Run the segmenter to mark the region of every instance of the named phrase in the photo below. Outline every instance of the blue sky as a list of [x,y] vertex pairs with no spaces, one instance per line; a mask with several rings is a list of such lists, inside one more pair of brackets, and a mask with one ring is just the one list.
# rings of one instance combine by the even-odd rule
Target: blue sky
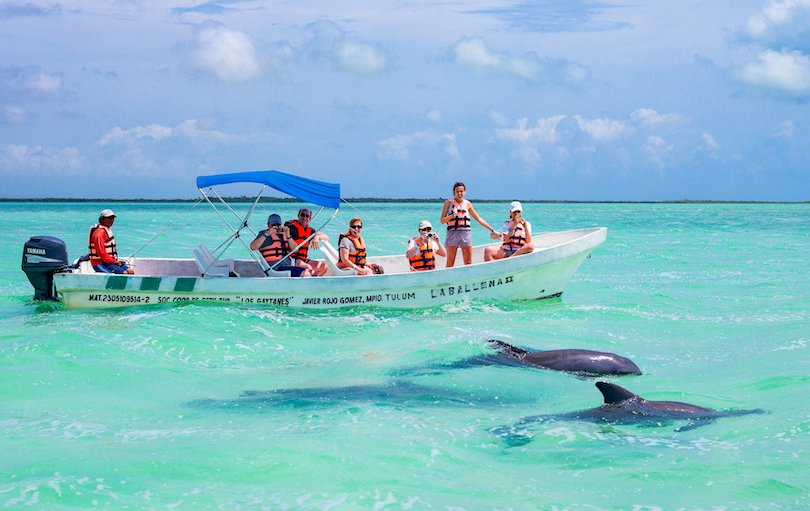
[[435,2],[183,1],[0,2],[0,197],[189,198],[196,196],[196,175],[273,169],[340,184],[344,197],[449,198],[454,180],[465,181],[471,199],[650,200],[684,199],[810,201],[810,0],[635,1]]

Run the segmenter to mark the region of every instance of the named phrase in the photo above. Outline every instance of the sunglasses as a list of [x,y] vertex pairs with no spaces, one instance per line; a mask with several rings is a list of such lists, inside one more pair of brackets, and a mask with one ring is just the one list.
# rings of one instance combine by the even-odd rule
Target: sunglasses
[[432,230],[432,228],[425,228],[420,230],[423,232],[431,232]]
[[352,225],[351,228],[356,229],[361,229],[364,227],[360,224],[356,224],[358,225]]
[[304,218],[309,218],[312,216],[309,214],[299,214],[299,217]]

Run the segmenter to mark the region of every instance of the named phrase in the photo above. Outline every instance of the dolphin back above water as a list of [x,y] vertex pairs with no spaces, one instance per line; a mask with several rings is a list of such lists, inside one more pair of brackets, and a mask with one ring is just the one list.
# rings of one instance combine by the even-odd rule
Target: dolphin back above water
[[510,358],[522,364],[537,367],[586,375],[642,375],[641,371],[636,364],[627,358],[612,353],[575,349],[554,350],[531,352],[499,340],[487,340],[491,345],[502,355]]
[[660,427],[677,420],[687,420],[687,425],[675,428],[675,431],[686,431],[709,423],[720,417],[762,413],[762,409],[748,410],[722,411],[679,402],[667,401],[649,401],[617,385],[598,381],[596,385],[603,394],[604,402],[602,406],[577,412],[557,415],[525,417],[515,424],[500,426],[488,430],[502,439],[510,446],[515,447],[524,445],[531,441],[534,435],[528,425],[538,422],[552,422],[560,420],[581,420],[598,423],[636,425],[651,427]]
[[598,420],[608,422],[641,422],[652,419],[686,419],[690,420],[711,419],[731,415],[739,415],[762,412],[759,410],[721,411],[702,407],[685,403],[669,401],[649,401],[617,385],[605,382],[597,382],[596,385],[603,395],[605,403],[600,407],[569,414],[570,418]]

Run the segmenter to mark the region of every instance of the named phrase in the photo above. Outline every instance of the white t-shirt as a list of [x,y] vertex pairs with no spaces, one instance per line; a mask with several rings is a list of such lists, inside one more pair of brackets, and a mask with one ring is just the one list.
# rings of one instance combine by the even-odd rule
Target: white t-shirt
[[[501,229],[502,234],[507,235],[510,231],[510,222],[508,219],[503,225]],[[530,222],[526,221],[526,229],[528,234],[532,234],[531,226]]]
[[357,251],[356,247],[352,241],[347,235],[340,240],[338,249],[343,248],[347,248],[350,254],[358,252]]
[[[434,252],[434,254],[436,253],[439,247],[435,240],[431,239],[429,240],[430,246]],[[408,242],[407,250],[413,249],[411,248],[418,246],[416,240],[412,239]]]

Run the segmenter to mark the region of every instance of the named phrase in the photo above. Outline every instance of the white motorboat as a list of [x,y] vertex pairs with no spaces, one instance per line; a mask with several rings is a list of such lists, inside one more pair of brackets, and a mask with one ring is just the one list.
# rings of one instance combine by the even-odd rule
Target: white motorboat
[[[326,276],[307,278],[295,277],[269,267],[260,254],[246,247],[252,259],[221,259],[199,244],[191,259],[149,258],[131,258],[126,260],[136,275],[116,275],[95,272],[87,261],[67,266],[65,245],[52,236],[32,237],[24,248],[23,267],[41,299],[61,299],[68,308],[100,308],[197,301],[236,304],[253,304],[303,308],[338,308],[349,307],[416,308],[431,307],[466,299],[487,300],[531,300],[560,296],[575,271],[589,254],[606,240],[606,228],[599,227],[534,235],[532,239],[535,249],[532,253],[488,262],[483,261],[485,245],[473,247],[473,264],[445,268],[445,258],[437,256],[435,271],[412,271],[404,254],[370,257],[366,262],[382,265],[385,274],[358,277],[354,271],[340,269],[337,265],[337,251],[327,242],[321,241],[319,249],[330,269]],[[265,171],[198,177],[197,184],[203,197],[222,215],[207,195],[207,187],[240,221],[225,247],[238,240],[245,243],[240,235],[261,196],[261,191],[244,220],[213,191],[213,186],[231,183],[252,182],[271,187],[308,202],[335,209],[334,218],[340,203],[340,185],[313,181],[274,171]]]

